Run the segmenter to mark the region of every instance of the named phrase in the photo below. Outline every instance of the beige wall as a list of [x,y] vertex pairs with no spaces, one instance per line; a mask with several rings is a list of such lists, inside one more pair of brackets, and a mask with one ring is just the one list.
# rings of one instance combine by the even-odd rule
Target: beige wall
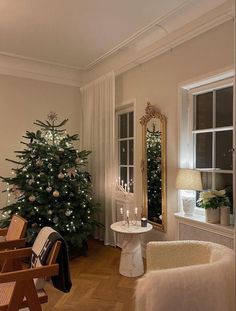
[[177,209],[177,192],[175,188],[175,181],[178,165],[178,84],[184,81],[194,79],[206,74],[229,66],[233,66],[234,47],[233,42],[233,22],[230,21],[200,36],[195,38],[168,52],[117,77],[116,82],[116,105],[120,105],[124,101],[134,98],[136,99],[136,164],[137,166],[135,179],[136,183],[136,205],[142,206],[141,185],[141,173],[139,168],[141,159],[141,127],[139,123],[139,119],[144,113],[145,106],[148,101],[157,106],[163,114],[167,115],[167,197],[168,229],[166,235],[157,231],[149,233],[146,239],[174,239],[176,231],[174,213]]
[[[20,142],[26,130],[34,130],[37,128],[32,124],[36,119],[45,120],[49,111],[55,111],[58,115],[58,119],[61,120],[65,118],[69,119],[67,126],[66,126],[69,133],[73,134],[79,132],[80,106],[80,96],[78,88],[33,80],[13,77],[5,75],[0,75],[0,106],[1,110],[0,119],[0,140],[1,144],[0,161],[0,176],[10,176],[12,164],[6,161],[5,158],[14,159],[14,150],[21,150],[23,146]],[[0,205],[2,208],[6,203],[6,194],[0,193]],[[1,182],[0,189],[5,187]]]

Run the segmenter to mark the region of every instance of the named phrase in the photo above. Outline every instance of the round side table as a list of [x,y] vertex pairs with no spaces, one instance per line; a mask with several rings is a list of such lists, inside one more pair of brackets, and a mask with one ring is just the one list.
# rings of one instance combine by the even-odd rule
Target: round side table
[[120,265],[119,270],[120,274],[129,277],[136,277],[142,275],[144,272],[144,268],[141,250],[141,235],[151,230],[152,230],[153,226],[148,223],[146,227],[141,227],[141,223],[139,220],[136,225],[130,224],[122,224],[122,222],[116,222],[111,225],[111,229],[115,232],[119,233],[124,234],[124,238],[122,244],[122,249],[120,261]]

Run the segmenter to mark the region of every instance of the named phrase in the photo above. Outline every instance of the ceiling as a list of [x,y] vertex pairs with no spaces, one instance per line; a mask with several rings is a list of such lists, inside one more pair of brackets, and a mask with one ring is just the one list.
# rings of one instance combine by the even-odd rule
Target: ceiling
[[[127,43],[139,37],[153,25],[158,23],[168,16],[194,1],[178,0],[37,0],[0,0],[0,54],[18,56],[23,58],[52,63],[79,69],[87,69],[92,65],[123,48]],[[223,0],[204,0],[213,6]]]

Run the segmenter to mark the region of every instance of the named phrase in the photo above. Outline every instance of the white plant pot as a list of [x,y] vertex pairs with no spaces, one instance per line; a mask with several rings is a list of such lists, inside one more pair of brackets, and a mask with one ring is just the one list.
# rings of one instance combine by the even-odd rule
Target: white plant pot
[[220,209],[220,224],[226,226],[228,226],[230,223],[230,211],[229,207],[225,206],[221,206]]
[[206,209],[206,218],[207,222],[215,224],[220,223],[220,210],[219,208],[213,209],[214,208],[210,208]]

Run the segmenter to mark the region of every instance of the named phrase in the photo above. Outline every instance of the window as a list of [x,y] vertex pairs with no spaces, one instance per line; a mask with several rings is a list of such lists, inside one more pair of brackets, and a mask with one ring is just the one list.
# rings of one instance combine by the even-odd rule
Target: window
[[193,109],[192,110],[193,119],[192,128],[193,166],[201,171],[203,185],[203,189],[226,189],[227,193],[231,200],[231,205],[233,206],[232,198],[233,184],[233,85],[228,85],[228,86],[212,88],[203,92],[191,92]]
[[134,192],[134,112],[130,110],[125,111],[118,111],[117,116],[118,124],[117,129],[118,163],[118,177],[120,181],[124,186],[124,188],[126,184],[127,190],[132,193]]

